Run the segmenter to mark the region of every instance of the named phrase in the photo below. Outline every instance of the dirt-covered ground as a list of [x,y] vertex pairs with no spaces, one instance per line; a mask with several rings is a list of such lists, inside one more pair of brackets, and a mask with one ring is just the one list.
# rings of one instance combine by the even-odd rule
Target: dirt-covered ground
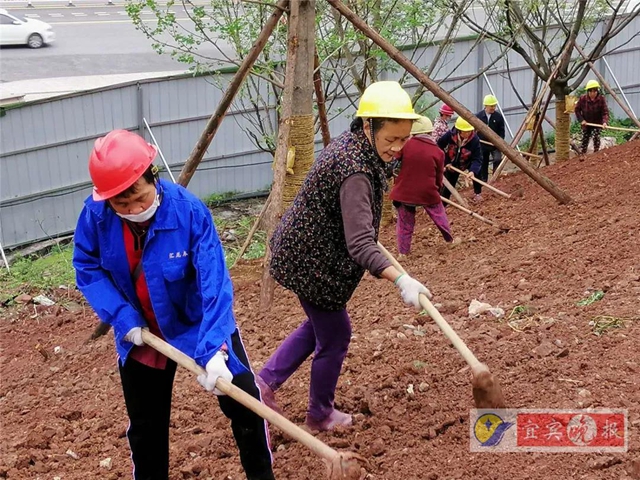
[[[447,247],[425,215],[420,215],[412,253],[404,267],[430,287],[442,313],[501,381],[509,407],[548,408],[608,407],[629,409],[629,452],[625,454],[470,454],[468,412],[473,407],[469,369],[430,320],[404,307],[394,286],[366,275],[349,306],[355,332],[337,392],[337,406],[356,415],[354,427],[318,436],[332,447],[359,453],[369,460],[368,478],[394,480],[459,479],[611,479],[640,478],[640,472],[633,472],[633,460],[640,457],[640,325],[631,318],[640,316],[640,175],[640,144],[636,142],[543,169],[544,173],[572,196],[574,203],[564,207],[522,174],[510,175],[496,185],[510,193],[522,188],[525,195],[509,201],[487,192],[478,212],[512,228],[505,234],[456,211],[449,211],[455,235],[463,240],[458,246]],[[60,290],[51,293],[59,305],[46,307],[27,304],[1,309],[0,477],[11,479],[106,479],[131,478],[126,432],[127,424],[111,335],[85,345],[97,319],[75,291]],[[180,369],[176,380],[171,431],[171,479],[243,479],[228,422],[220,413],[215,397],[203,391],[188,372]],[[244,264],[234,270],[237,317],[249,354],[256,370],[304,317],[293,295],[279,288],[271,312],[258,309],[260,264]],[[305,448],[271,429],[277,479],[324,479],[322,463]],[[309,362],[277,393],[287,417],[302,425],[307,402]],[[509,321],[486,316],[470,319],[466,310],[474,298],[505,309],[508,316],[517,305],[529,308]],[[630,319],[596,337],[589,322],[599,315]],[[600,301],[581,307],[575,304],[600,289],[606,294]],[[381,241],[396,252],[392,225],[381,234]]]

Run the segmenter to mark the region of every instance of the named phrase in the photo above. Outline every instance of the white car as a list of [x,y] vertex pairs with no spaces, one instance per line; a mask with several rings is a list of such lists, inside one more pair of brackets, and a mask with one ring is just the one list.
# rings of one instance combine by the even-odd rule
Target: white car
[[55,40],[55,34],[51,25],[41,21],[27,18],[22,19],[9,14],[5,9],[0,9],[0,45],[27,45],[31,48],[38,48],[51,43]]

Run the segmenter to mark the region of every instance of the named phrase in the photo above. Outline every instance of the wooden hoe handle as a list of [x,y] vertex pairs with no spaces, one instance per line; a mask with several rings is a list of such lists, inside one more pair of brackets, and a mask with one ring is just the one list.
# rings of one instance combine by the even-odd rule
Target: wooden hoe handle
[[587,126],[597,127],[600,128],[604,128],[608,130],[614,130],[632,132],[638,133],[640,130],[636,128],[619,127],[611,126],[608,125],[606,128],[602,124],[586,123]]
[[[251,410],[262,418],[274,425],[288,435],[307,447],[319,456],[328,461],[332,462],[339,457],[339,453],[287,419],[228,381],[218,377],[215,387],[219,390]],[[142,338],[145,343],[174,361],[179,365],[197,375],[206,374],[205,369],[198,365],[193,359],[171,345],[154,335],[146,329],[142,329]]]
[[[419,299],[422,307],[435,322],[449,340],[471,368],[474,372],[481,364],[464,342],[450,326],[431,302],[425,294],[420,294]],[[378,241],[377,247],[393,265],[399,271],[406,274],[405,270],[387,249]]]
[[468,178],[469,178],[479,184],[482,185],[498,194],[506,198],[511,198],[511,195],[506,193],[491,185],[479,179],[474,176],[470,176],[465,172],[457,168],[450,164],[446,168],[453,171],[463,175]]

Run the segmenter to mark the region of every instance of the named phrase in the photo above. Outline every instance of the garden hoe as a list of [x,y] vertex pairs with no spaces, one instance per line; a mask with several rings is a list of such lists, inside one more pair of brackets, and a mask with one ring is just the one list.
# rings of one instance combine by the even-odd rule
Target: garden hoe
[[450,164],[446,168],[450,170],[458,173],[481,185],[506,198],[511,198],[511,195],[502,191],[495,187],[479,179],[474,176],[471,176],[465,172],[457,168]]
[[[420,303],[422,307],[435,322],[468,364],[470,367],[473,377],[472,383],[474,400],[476,408],[483,409],[490,409],[505,408],[505,403],[501,387],[497,379],[491,373],[486,365],[478,361],[478,360],[462,340],[450,326],[430,301],[425,294],[420,294]],[[404,269],[386,248],[378,242],[378,248],[393,265],[398,270],[403,273],[407,273]]]
[[474,218],[492,226],[500,230],[500,232],[506,233],[511,229],[508,227],[502,226],[493,221],[474,212],[450,200],[445,197],[441,197],[442,202],[446,204],[450,205],[460,210]]
[[[362,476],[361,464],[366,464],[366,460],[359,455],[349,452],[338,452],[248,394],[225,379],[218,378],[215,387],[222,392],[240,403],[254,412],[262,418],[279,428],[285,433],[301,443],[323,459],[327,467],[327,479],[332,480],[359,480]],[[182,352],[151,333],[146,329],[142,329],[142,338],[145,343],[196,375],[206,374],[206,371],[191,358]]]

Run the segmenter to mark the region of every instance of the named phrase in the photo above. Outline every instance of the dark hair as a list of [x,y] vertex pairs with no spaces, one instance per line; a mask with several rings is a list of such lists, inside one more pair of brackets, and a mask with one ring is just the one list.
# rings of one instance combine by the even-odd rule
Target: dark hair
[[[142,178],[149,184],[154,184],[159,180],[158,171],[158,166],[150,165],[140,178]],[[134,184],[122,192],[118,194],[113,197],[114,199],[123,198],[127,198],[138,193],[137,185],[137,180]]]
[[[380,130],[386,122],[399,123],[403,119],[389,118],[369,118],[368,121],[372,122],[373,130],[376,132]],[[360,129],[364,129],[364,121],[362,117],[358,117],[351,122],[350,127],[350,131],[354,132]]]

